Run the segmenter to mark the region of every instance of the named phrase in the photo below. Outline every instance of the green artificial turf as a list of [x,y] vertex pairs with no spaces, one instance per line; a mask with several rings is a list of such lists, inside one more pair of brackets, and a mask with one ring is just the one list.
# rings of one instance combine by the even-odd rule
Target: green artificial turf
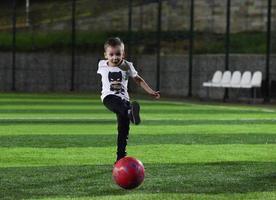
[[112,182],[112,167],[115,159],[116,145],[116,120],[115,115],[107,110],[100,101],[99,95],[71,94],[0,94],[0,95],[0,199],[64,200],[71,199],[82,200],[95,199],[108,200],[145,199],[149,200],[162,199],[174,200],[193,199],[276,199],[276,110],[273,106],[249,105],[214,104],[190,102],[149,100],[136,98],[141,104],[142,125],[131,127],[127,150],[129,155],[138,158],[144,163],[146,174],[144,182],[139,188],[128,191],[120,188]]

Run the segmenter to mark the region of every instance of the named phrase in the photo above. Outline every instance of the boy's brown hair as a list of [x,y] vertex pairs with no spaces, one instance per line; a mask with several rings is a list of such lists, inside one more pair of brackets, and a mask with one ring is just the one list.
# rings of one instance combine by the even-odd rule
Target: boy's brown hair
[[124,51],[124,44],[122,40],[118,37],[111,37],[113,38],[109,38],[104,44],[104,50],[108,49],[106,48],[110,46],[112,47],[121,46],[122,46],[122,47]]

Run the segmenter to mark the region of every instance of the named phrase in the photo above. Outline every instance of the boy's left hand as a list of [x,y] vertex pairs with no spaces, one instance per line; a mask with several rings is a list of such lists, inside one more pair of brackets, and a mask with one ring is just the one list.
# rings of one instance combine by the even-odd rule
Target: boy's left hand
[[154,92],[150,94],[156,99],[159,99],[160,97],[160,91],[152,91]]

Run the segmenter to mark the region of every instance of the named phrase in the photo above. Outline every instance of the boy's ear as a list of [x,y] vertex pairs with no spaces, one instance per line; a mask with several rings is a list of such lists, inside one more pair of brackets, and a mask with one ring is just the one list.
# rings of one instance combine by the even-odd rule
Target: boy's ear
[[105,51],[104,54],[104,58],[107,59],[107,56]]

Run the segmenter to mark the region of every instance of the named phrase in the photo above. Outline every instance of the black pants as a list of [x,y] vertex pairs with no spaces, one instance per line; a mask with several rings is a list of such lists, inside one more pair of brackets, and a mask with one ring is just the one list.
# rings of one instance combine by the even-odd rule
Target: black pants
[[128,116],[128,111],[130,108],[130,102],[122,99],[119,97],[115,95],[109,95],[104,98],[103,102],[106,107],[111,111],[117,114],[117,127],[118,131],[117,142],[117,160],[118,160],[123,157],[126,156],[126,149],[127,141],[129,133],[129,128],[130,120]]

